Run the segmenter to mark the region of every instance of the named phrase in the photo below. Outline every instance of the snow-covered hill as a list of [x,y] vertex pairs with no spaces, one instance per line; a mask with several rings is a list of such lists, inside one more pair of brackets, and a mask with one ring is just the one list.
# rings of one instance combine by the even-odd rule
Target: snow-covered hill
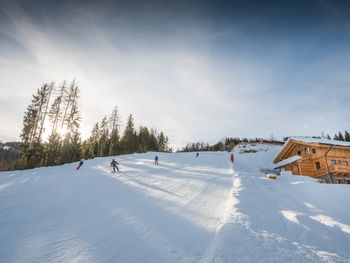
[[194,153],[158,153],[160,166],[155,166],[152,161],[156,153],[135,154],[116,157],[121,169],[121,173],[112,173],[109,164],[112,158],[98,158],[86,161],[81,170],[75,171],[76,164],[22,171],[0,173],[0,262],[179,262],[350,262],[350,212],[346,205],[350,195],[350,188],[346,185],[328,185],[315,183],[313,179],[283,175],[276,180],[267,179],[259,169],[272,167],[272,160],[280,148],[276,146],[258,145],[240,145],[235,150],[235,164],[233,168],[229,161],[229,153],[201,153],[197,159]]

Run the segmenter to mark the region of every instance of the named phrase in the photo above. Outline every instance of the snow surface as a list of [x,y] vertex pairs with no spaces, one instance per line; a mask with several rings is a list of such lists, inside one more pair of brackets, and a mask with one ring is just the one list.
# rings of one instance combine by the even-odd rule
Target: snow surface
[[[7,262],[249,262],[350,262],[350,213],[346,203],[350,196],[350,188],[346,185],[319,184],[309,178],[297,176],[280,176],[275,180],[267,179],[260,169],[273,167],[272,161],[281,147],[258,144],[254,145],[241,145],[235,149],[235,165],[229,163],[229,152],[201,153],[197,159],[194,153],[153,153],[125,155],[117,157],[122,173],[112,173],[109,164],[112,158],[98,158],[86,161],[81,170],[75,171],[76,164],[22,171],[0,173],[0,262]],[[155,154],[159,156],[160,166],[152,164]]]

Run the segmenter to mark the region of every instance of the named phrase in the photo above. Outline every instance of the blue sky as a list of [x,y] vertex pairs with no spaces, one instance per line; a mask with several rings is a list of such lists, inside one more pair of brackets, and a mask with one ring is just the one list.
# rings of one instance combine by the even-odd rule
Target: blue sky
[[206,141],[213,143],[225,136],[269,137],[272,133],[277,137],[293,135],[319,135],[322,131],[332,135],[340,130],[350,129],[348,119],[350,112],[349,100],[350,90],[350,5],[344,1],[132,1],[36,1],[0,1],[0,124],[0,140],[18,140],[24,111],[36,89],[44,82],[77,79],[81,89],[82,135],[86,137],[94,124],[117,105],[124,119],[132,112],[136,123],[154,127],[165,132],[174,146],[180,146],[189,141]]

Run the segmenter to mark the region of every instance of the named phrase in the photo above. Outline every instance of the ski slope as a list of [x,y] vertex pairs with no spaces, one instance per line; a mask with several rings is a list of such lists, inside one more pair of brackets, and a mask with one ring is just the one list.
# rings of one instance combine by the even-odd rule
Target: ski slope
[[[272,160],[281,147],[256,144],[239,146],[235,150],[235,163],[233,167],[229,160],[229,153],[217,152],[201,153],[197,159],[194,153],[157,153],[134,154],[116,157],[121,169],[121,173],[112,173],[109,164],[112,158],[98,158],[86,161],[80,171],[75,170],[75,164],[21,171],[0,173],[0,262],[198,262],[350,262],[350,213],[347,205],[350,195],[350,188],[346,185],[332,185],[318,184],[309,178],[284,175],[275,180],[267,179],[259,169],[273,167]],[[159,155],[159,167],[152,164],[155,154]]]

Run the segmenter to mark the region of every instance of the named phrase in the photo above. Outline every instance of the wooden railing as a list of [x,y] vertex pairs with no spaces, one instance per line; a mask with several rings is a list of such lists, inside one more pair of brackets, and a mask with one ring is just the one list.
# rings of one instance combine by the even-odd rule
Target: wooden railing
[[350,168],[349,166],[337,165],[333,165],[335,166],[330,165],[329,168],[329,172],[332,173],[346,173],[350,174]]

